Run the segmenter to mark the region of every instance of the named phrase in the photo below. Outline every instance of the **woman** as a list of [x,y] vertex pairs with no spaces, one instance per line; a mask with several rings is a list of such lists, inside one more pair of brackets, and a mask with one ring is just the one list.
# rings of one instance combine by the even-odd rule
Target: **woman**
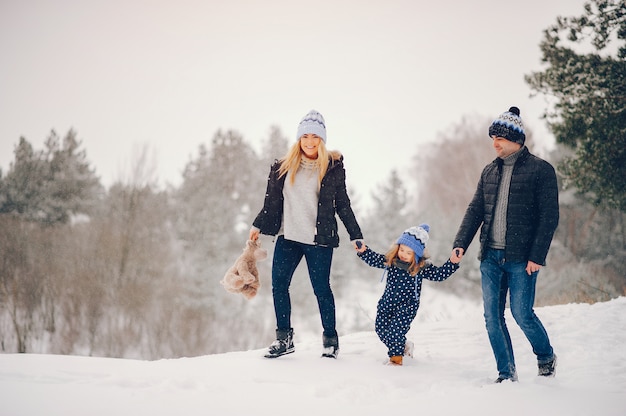
[[296,142],[282,159],[275,162],[271,168],[263,207],[254,221],[250,231],[250,240],[256,240],[260,234],[278,236],[275,246],[272,269],[272,291],[277,325],[276,340],[270,346],[266,358],[274,358],[294,352],[293,331],[291,324],[291,306],[289,287],[294,273],[303,256],[306,260],[309,275],[318,304],[323,328],[323,357],[336,358],[339,351],[334,298],[330,284],[330,274],[333,251],[339,244],[336,213],[342,221],[355,248],[357,240],[362,240],[362,234],[352,209],[346,189],[343,157],[340,152],[326,150],[326,123],[319,112],[312,110],[299,123]]

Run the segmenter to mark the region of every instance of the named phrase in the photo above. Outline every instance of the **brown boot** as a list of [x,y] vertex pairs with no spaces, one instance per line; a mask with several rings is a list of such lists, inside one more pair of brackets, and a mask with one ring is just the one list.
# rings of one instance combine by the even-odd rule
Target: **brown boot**
[[391,356],[389,359],[389,365],[396,365],[401,366],[403,361],[403,357],[401,356]]

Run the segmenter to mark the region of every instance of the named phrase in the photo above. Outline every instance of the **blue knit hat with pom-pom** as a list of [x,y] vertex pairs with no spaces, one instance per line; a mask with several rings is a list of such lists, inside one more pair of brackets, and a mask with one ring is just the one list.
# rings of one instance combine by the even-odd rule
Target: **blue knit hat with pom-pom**
[[520,116],[520,109],[514,106],[507,111],[499,115],[492,123],[489,128],[489,137],[501,137],[513,142],[523,145],[525,141],[525,132],[521,117]]
[[427,242],[429,238],[429,232],[430,228],[428,224],[421,224],[418,226],[414,226],[409,228],[404,231],[398,239],[396,243],[405,245],[414,251],[416,259],[423,257],[425,247]]

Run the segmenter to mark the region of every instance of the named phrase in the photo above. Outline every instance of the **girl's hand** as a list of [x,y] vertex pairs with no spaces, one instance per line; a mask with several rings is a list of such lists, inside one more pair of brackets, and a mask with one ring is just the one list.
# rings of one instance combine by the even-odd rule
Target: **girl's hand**
[[252,227],[250,230],[249,236],[249,240],[255,241],[257,240],[259,236],[260,230],[255,227]]

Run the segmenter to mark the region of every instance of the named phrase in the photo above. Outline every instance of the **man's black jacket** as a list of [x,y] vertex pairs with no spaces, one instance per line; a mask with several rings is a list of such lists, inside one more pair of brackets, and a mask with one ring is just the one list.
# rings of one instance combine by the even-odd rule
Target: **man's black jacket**
[[[507,224],[505,257],[507,261],[531,261],[544,266],[546,257],[559,220],[558,189],[554,168],[547,162],[533,155],[524,147],[513,168],[506,220]],[[497,198],[503,163],[502,159],[497,158],[484,168],[475,193],[467,209],[454,241],[454,247],[460,247],[466,250],[481,224],[479,260],[487,245]]]

